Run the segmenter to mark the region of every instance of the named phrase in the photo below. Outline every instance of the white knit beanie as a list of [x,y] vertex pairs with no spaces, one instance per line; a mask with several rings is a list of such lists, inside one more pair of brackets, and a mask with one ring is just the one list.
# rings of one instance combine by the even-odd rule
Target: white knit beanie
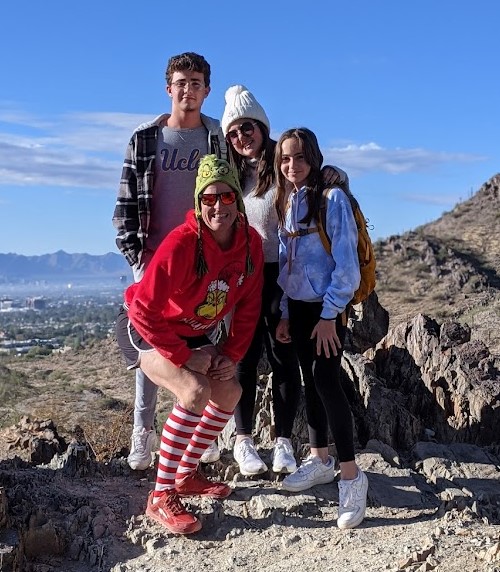
[[270,125],[269,120],[264,110],[249,90],[244,85],[235,85],[230,87],[226,90],[225,97],[226,104],[222,118],[221,125],[224,135],[227,135],[229,127],[234,121],[245,118],[257,120],[261,122],[270,130]]

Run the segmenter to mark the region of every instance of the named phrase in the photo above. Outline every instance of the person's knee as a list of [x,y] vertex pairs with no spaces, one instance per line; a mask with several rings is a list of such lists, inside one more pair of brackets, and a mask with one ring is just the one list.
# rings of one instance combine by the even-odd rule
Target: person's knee
[[240,399],[242,394],[242,390],[241,386],[235,378],[234,379],[225,383],[220,392],[218,392],[218,400],[221,406],[222,406],[227,410],[233,410],[236,406]]
[[187,382],[181,391],[181,395],[178,396],[183,406],[190,411],[196,412],[198,413],[202,411],[208,402],[211,396],[211,389],[209,384],[193,378],[188,384]]

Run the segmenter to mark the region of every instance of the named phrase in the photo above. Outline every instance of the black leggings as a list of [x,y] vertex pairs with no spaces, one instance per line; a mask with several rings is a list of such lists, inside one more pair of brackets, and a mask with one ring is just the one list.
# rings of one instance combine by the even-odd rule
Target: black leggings
[[319,320],[322,309],[322,302],[315,303],[299,301],[289,299],[288,304],[290,323],[290,332],[294,346],[297,350],[305,388],[306,411],[308,423],[310,446],[316,448],[328,447],[328,425],[333,435],[340,463],[354,460],[353,430],[352,416],[349,403],[341,385],[340,376],[341,359],[346,331],[346,327],[342,323],[342,316],[338,317],[336,321],[336,331],[342,345],[342,349],[338,351],[338,355],[328,358],[322,353],[319,357],[316,353],[316,339],[310,340],[311,333]]
[[279,309],[279,303],[283,293],[277,284],[277,279],[279,270],[278,263],[265,263],[264,268],[264,283],[262,297],[262,308],[261,313],[252,342],[246,354],[238,365],[237,377],[242,388],[242,395],[234,412],[237,435],[251,435],[252,433],[258,374],[257,370],[259,361],[265,348],[272,370],[272,393],[275,422],[276,437],[283,437],[290,438],[299,400],[301,383],[300,371],[296,354],[291,344],[284,344],[276,341],[276,328],[281,316]]

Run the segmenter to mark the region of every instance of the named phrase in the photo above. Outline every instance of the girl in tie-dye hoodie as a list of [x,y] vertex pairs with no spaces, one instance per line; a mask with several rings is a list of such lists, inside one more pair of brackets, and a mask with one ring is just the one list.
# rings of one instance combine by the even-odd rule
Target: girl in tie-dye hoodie
[[281,303],[282,318],[277,329],[277,340],[294,343],[299,358],[305,387],[306,407],[311,453],[297,470],[283,480],[283,489],[293,491],[301,491],[316,485],[332,482],[335,476],[335,461],[328,453],[328,426],[334,438],[340,467],[338,527],[353,528],[362,522],[365,514],[368,483],[366,476],[357,466],[355,461],[351,410],[340,381],[340,368],[347,323],[347,310],[360,281],[360,274],[357,250],[358,233],[349,198],[341,188],[330,188],[326,198],[326,232],[331,240],[331,251],[327,252],[322,243],[318,229],[323,191],[321,172],[323,158],[315,135],[309,129],[299,128],[285,132],[276,145],[275,168],[277,184],[276,204],[280,226],[279,283],[284,292]]

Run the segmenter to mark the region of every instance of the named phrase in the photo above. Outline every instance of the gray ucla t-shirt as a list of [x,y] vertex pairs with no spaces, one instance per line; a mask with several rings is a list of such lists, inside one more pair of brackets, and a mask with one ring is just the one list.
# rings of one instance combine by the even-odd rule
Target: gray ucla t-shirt
[[155,162],[155,181],[152,200],[149,234],[146,242],[147,258],[156,250],[163,239],[172,229],[184,222],[186,212],[194,207],[194,191],[198,165],[200,158],[208,152],[208,136],[207,129],[203,126],[191,129],[177,128],[169,128],[165,124],[160,127],[158,134],[157,152]]

